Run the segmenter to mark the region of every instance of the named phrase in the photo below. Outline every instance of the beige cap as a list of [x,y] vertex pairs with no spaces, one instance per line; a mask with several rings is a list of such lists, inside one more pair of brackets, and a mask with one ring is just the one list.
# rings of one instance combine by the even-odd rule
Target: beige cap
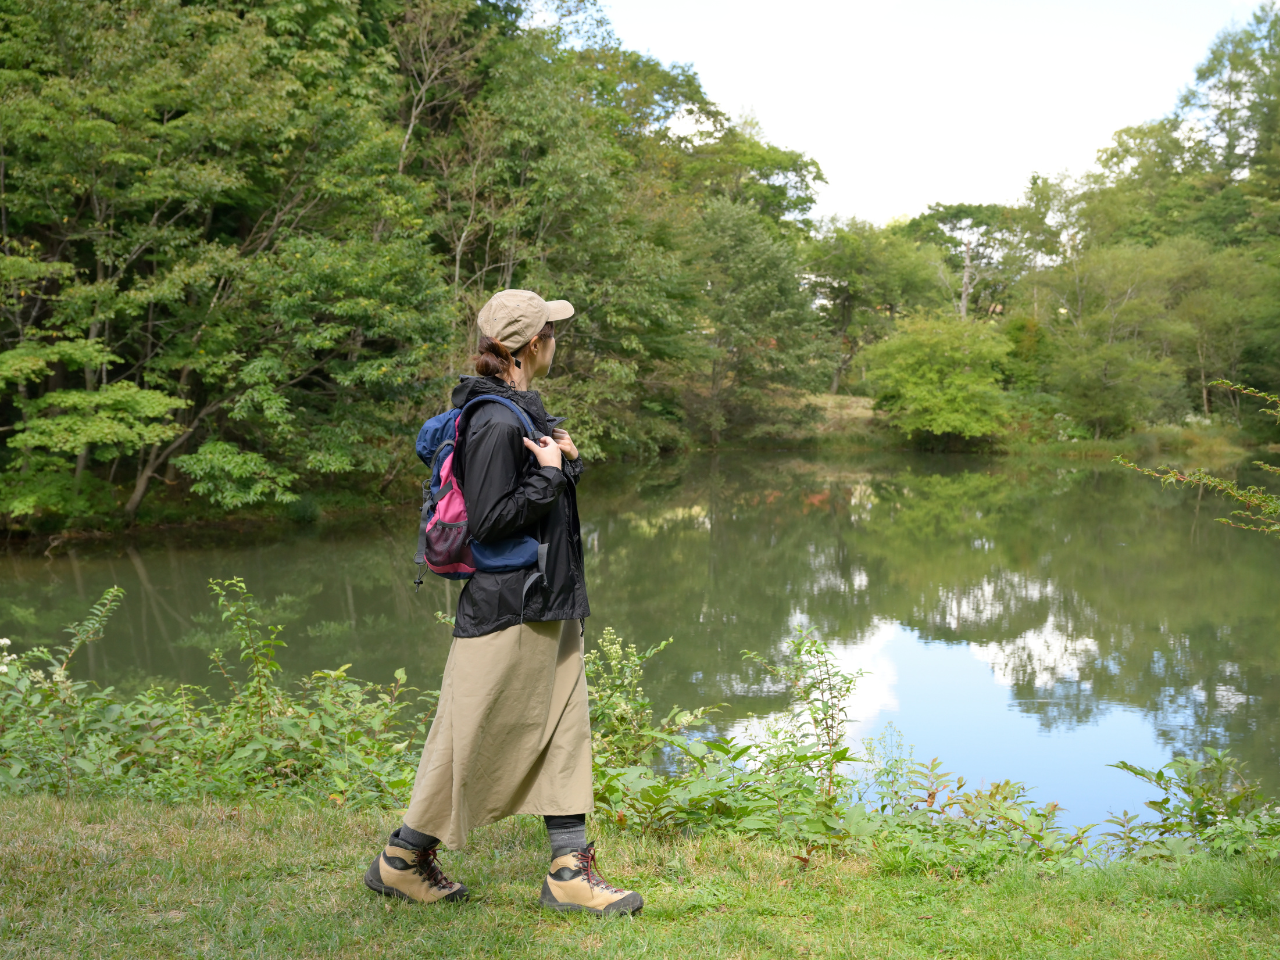
[[495,339],[513,353],[527,344],[540,333],[547,322],[562,322],[574,317],[574,307],[566,300],[546,301],[530,290],[508,289],[497,293],[478,311],[477,324],[482,335]]

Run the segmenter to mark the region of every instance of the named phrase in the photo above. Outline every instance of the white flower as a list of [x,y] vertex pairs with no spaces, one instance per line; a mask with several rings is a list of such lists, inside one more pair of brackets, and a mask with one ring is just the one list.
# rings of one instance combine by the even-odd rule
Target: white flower
[[6,647],[10,646],[11,642],[8,638],[0,638],[0,648]]
[[0,674],[7,674],[9,669],[7,665],[0,664]]

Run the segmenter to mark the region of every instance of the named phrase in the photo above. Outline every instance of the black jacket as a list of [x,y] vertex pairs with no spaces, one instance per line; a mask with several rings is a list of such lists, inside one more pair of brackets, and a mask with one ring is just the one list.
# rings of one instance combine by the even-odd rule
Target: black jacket
[[[523,431],[515,415],[501,404],[483,403],[468,414],[453,462],[467,508],[469,534],[483,544],[527,533],[546,546],[545,575],[524,592],[532,570],[497,573],[476,572],[461,592],[456,613],[454,637],[482,636],[520,623],[579,619],[590,615],[583,572],[583,555],[575,487],[583,469],[581,459],[565,462],[564,468],[540,467],[523,444]],[[451,396],[458,409],[474,396],[491,393],[512,400],[527,413],[539,434],[550,434],[552,428],[540,397],[535,391],[516,391],[497,378],[463,377]]]

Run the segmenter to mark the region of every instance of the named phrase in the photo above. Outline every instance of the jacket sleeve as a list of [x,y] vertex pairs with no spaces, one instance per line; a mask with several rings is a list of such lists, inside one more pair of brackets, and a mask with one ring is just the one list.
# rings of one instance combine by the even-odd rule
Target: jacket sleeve
[[521,468],[529,454],[522,444],[523,434],[516,426],[495,418],[476,423],[468,428],[464,450],[465,463],[463,493],[468,515],[468,529],[471,536],[483,543],[505,539],[537,521],[549,511],[568,482],[564,473],[556,467],[538,467],[520,478]]
[[563,470],[567,478],[576,487],[583,471],[583,462],[580,456],[572,461],[564,461]]

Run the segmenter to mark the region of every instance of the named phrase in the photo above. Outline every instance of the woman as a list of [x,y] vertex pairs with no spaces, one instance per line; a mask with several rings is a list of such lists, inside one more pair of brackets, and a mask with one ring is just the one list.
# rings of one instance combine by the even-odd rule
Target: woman
[[547,302],[531,291],[507,290],[497,294],[480,310],[476,377],[464,377],[451,396],[457,409],[481,394],[510,398],[531,418],[537,440],[526,437],[517,415],[499,403],[480,403],[460,421],[453,466],[466,503],[469,535],[481,544],[529,534],[540,542],[538,567],[503,573],[476,572],[462,590],[438,710],[427,739],[404,822],[366,872],[365,883],[377,892],[426,903],[467,898],[467,887],[446,878],[437,861],[437,847],[463,848],[470,830],[516,813],[544,815],[553,859],[542,886],[541,903],[552,910],[634,914],[644,904],[639,894],[607,885],[596,872],[594,846],[585,840],[585,819],[593,806],[589,718],[583,658],[583,620],[588,614],[575,486],[583,468],[571,435],[552,423],[531,383],[549,371],[555,352],[554,323],[571,320],[575,311],[567,301]]

